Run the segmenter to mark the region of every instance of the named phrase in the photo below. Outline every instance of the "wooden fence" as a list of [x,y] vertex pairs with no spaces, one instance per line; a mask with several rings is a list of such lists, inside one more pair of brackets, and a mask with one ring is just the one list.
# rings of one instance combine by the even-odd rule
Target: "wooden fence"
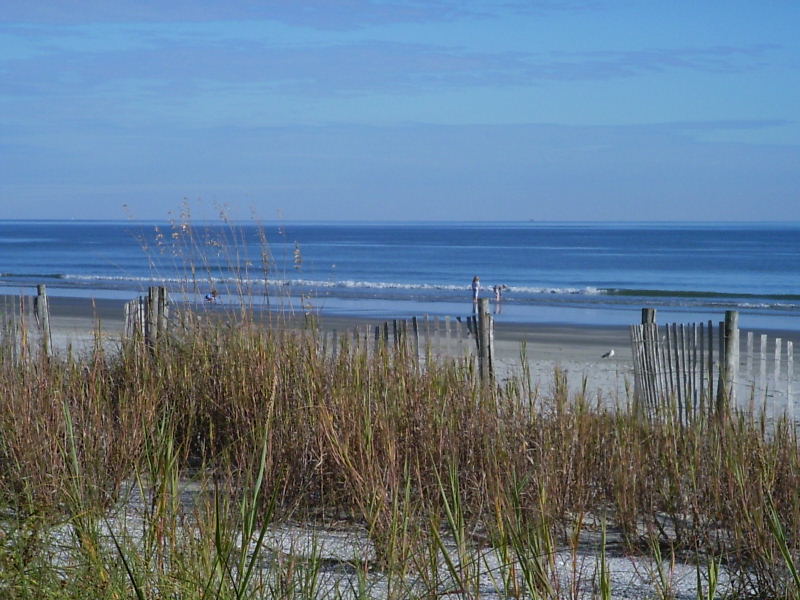
[[[430,348],[449,354],[464,354],[470,350],[470,341],[474,341],[480,377],[486,381],[494,377],[493,358],[494,337],[493,322],[487,299],[480,299],[472,315],[453,317],[415,317],[357,326],[350,331],[332,330],[320,333],[320,344],[322,352],[336,355],[345,338],[350,346],[365,347],[372,345],[376,351],[381,345],[397,349],[402,348],[410,351],[419,359],[423,350]],[[125,303],[124,335],[129,338],[140,337],[151,345],[166,334],[170,321],[170,305],[166,289],[162,287],[150,287],[147,294]]]
[[793,344],[790,340],[783,346],[781,338],[773,338],[771,344],[767,334],[758,334],[759,346],[754,348],[755,333],[748,331],[744,352],[742,352],[737,312],[728,311],[724,322],[677,324],[656,325],[653,311],[643,313],[643,323],[630,327],[634,372],[634,401],[642,411],[654,417],[675,415],[683,424],[702,415],[725,414],[733,407],[752,411],[764,409],[772,417],[784,414],[793,419],[795,396]]
[[166,334],[168,328],[170,312],[170,305],[167,290],[163,287],[153,286],[148,288],[148,295],[139,297],[126,303],[124,307],[124,335],[129,338],[140,336],[148,345],[153,345]]
[[750,331],[746,334],[739,371],[739,376],[735,382],[742,405],[747,404],[751,410],[760,410],[764,408],[769,416],[780,416],[783,412],[792,422],[796,416],[795,405],[800,387],[795,379],[796,370],[794,362],[793,341]]
[[430,316],[396,319],[357,326],[351,331],[332,330],[321,333],[321,347],[323,352],[336,354],[343,339],[352,345],[372,347],[376,352],[381,346],[406,349],[419,359],[428,348],[435,354],[439,353],[450,356],[470,354],[474,353],[478,360],[478,369],[481,379],[488,380],[494,377],[494,322],[488,308],[488,300],[481,299],[472,315],[449,317]]
[[16,299],[4,297],[2,310],[3,320],[1,325],[2,331],[2,343],[6,348],[10,348],[12,360],[16,361],[21,352],[37,351],[47,356],[53,355],[53,347],[50,323],[50,313],[46,285],[40,283],[37,287],[37,295],[32,298],[24,296],[20,296]]

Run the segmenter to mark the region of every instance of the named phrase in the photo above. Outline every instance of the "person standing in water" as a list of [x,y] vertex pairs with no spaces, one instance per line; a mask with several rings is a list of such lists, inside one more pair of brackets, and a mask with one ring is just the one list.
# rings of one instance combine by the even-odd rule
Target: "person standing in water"
[[508,287],[504,284],[497,284],[493,286],[493,291],[495,295],[495,300],[498,304],[502,299],[502,294]]
[[502,294],[508,287],[504,284],[495,284],[492,289],[495,296],[494,310],[495,314],[501,314],[502,310],[501,308]]
[[473,303],[477,303],[479,295],[480,289],[480,281],[479,276],[475,275],[472,281],[472,287]]

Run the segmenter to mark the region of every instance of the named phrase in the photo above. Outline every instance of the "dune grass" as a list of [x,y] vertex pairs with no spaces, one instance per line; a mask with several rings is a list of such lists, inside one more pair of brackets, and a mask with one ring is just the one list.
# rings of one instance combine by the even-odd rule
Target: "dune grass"
[[[612,597],[613,591],[606,558],[606,537],[614,536],[614,551],[658,558],[654,596],[670,597],[669,557],[698,563],[698,597],[713,597],[720,569],[727,573],[732,597],[798,598],[798,533],[800,529],[800,459],[795,431],[784,422],[771,424],[745,415],[684,425],[642,419],[626,406],[610,407],[582,396],[568,397],[563,373],[555,372],[552,382],[529,382],[524,373],[499,385],[483,385],[469,360],[418,359],[408,348],[369,348],[341,340],[337,353],[324,353],[317,332],[265,328],[244,310],[213,321],[183,314],[182,327],[154,348],[128,339],[111,352],[100,340],[88,355],[51,357],[0,350],[0,598],[210,598],[435,597],[449,593],[471,598],[484,596],[488,585],[504,597],[551,598]],[[291,523],[352,529],[366,538],[364,550],[331,562],[316,543],[296,552],[276,547],[271,531]],[[554,556],[565,548],[571,557],[566,576]],[[580,561],[587,546],[598,552],[590,569]],[[331,571],[347,575],[331,584]]]

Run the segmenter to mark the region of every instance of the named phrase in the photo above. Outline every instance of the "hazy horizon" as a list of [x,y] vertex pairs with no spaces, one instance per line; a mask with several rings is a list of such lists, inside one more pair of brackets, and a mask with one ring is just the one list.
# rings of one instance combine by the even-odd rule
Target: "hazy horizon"
[[238,225],[245,224],[257,225],[262,224],[278,225],[295,223],[307,225],[317,224],[396,225],[409,224],[416,225],[457,224],[480,225],[527,224],[556,225],[680,225],[749,225],[796,226],[800,225],[800,219],[796,220],[568,220],[539,220],[529,219],[489,220],[446,220],[442,219],[420,220],[341,219],[300,219],[254,218],[233,219],[229,218],[197,218],[190,216],[185,218],[171,217],[142,219],[138,218],[45,218],[0,218],[0,222],[107,223],[120,224],[124,223],[139,224],[157,223],[162,224],[178,223],[217,224],[221,225],[230,224]]

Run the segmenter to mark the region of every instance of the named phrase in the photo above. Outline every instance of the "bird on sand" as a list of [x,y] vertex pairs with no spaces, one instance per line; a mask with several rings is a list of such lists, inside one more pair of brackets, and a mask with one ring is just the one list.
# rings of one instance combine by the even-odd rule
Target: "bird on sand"
[[615,352],[613,348],[612,348],[601,356],[601,358],[605,359],[614,357]]

